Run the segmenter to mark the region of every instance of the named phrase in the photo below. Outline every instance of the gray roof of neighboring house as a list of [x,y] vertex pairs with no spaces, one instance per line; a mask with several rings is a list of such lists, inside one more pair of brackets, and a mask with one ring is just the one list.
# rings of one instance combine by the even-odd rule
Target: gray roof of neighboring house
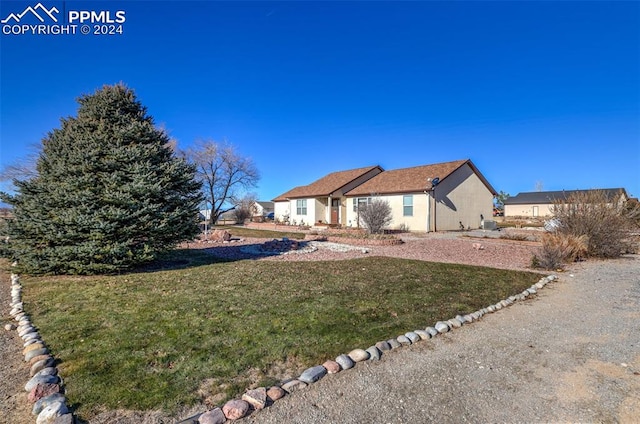
[[571,190],[551,191],[525,192],[505,199],[504,204],[507,205],[530,204],[550,204],[556,201],[566,201],[572,194],[585,193],[593,191],[602,191],[608,199],[612,199],[621,194],[622,193],[626,198],[628,196],[624,188],[610,188],[608,189]]
[[256,203],[260,205],[263,209],[274,209],[274,202],[268,201],[256,201]]

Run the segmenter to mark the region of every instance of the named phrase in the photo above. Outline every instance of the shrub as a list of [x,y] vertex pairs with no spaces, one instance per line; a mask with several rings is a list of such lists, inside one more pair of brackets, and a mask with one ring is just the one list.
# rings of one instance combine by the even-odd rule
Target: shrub
[[604,191],[591,190],[578,192],[571,195],[565,200],[555,202],[552,208],[557,224],[556,232],[566,236],[585,237],[587,241],[586,255],[605,258],[617,257],[633,248],[630,236],[630,231],[634,226],[639,214],[639,207],[631,207],[620,195],[610,199]]
[[391,223],[392,219],[392,215],[391,208],[387,201],[381,200],[383,199],[373,198],[370,203],[365,206],[360,207],[359,212],[359,218],[362,224],[370,234],[382,234],[385,227]]

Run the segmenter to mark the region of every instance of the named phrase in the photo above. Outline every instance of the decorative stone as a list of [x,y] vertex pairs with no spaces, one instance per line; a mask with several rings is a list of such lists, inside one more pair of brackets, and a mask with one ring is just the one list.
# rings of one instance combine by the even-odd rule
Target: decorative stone
[[226,418],[230,420],[236,420],[245,417],[248,413],[250,408],[249,404],[245,401],[241,400],[230,400],[223,406],[222,410]]
[[491,305],[487,307],[488,312],[491,313],[492,313],[496,311],[496,308],[492,305]]
[[41,348],[29,351],[25,354],[25,362],[29,362],[32,358],[43,355],[48,354],[49,352],[47,348]]
[[56,417],[56,418],[53,423],[54,424],[75,424],[75,420],[73,414],[71,413],[67,413]]
[[435,324],[435,328],[438,332],[439,333],[445,333],[449,331],[450,329],[449,325],[447,323],[440,321],[439,321]]
[[212,234],[211,235],[211,239],[214,241],[219,241],[217,242],[226,241],[228,242],[231,238],[231,234],[228,231],[224,230],[214,230]]
[[328,374],[334,374],[340,372],[341,368],[339,364],[336,362],[332,360],[326,360],[322,365],[323,367],[327,369]]
[[29,346],[33,344],[43,344],[43,342],[41,339],[37,338],[33,339],[31,339],[26,341],[23,343],[23,347],[25,347]]
[[365,350],[369,355],[369,360],[380,360],[382,354],[380,350],[376,347],[372,346]]
[[453,328],[459,328],[463,325],[462,324],[457,318],[453,318],[447,321],[447,323]]
[[20,337],[25,341],[33,339],[38,339],[40,338],[40,334],[37,331],[33,331],[22,336]]
[[466,321],[462,315],[458,314],[459,315],[456,315],[455,319],[457,319],[463,326],[466,322]]
[[348,356],[344,354],[338,356],[335,360],[340,366],[343,370],[349,369],[354,367],[355,366],[355,362]]
[[60,416],[68,413],[69,411],[65,403],[61,402],[55,402],[45,407],[38,415],[36,420],[36,424],[53,424],[56,418]]
[[428,333],[433,337],[437,336],[439,333],[435,328],[430,326],[431,327],[426,327],[425,330]]
[[537,290],[535,286],[532,286],[528,289],[527,290],[532,294],[536,294],[537,292]]
[[411,343],[415,343],[421,340],[421,337],[417,334],[414,332],[408,332],[403,335],[409,339]]
[[528,290],[524,290],[522,293],[522,295],[525,295],[523,296],[527,297],[531,294]]
[[48,396],[46,396],[38,400],[34,405],[32,409],[32,414],[37,415],[47,406],[57,402],[61,402],[65,403],[66,399],[64,395],[60,393],[55,393]]
[[4,327],[6,331],[13,331],[17,329],[17,327],[13,324],[6,324]]
[[40,343],[34,343],[27,345],[23,350],[23,355],[26,355],[27,352],[38,349],[41,349],[45,347],[44,344]]
[[471,314],[467,314],[463,316],[463,317],[466,323],[472,323],[472,322],[477,319]]
[[387,341],[380,341],[375,344],[375,348],[376,347],[381,351],[387,351],[391,350],[391,347]]
[[34,377],[40,375],[57,375],[58,371],[57,368],[53,367],[48,367],[41,370],[32,377]]
[[[37,362],[41,360],[49,359],[50,358],[52,359],[51,355],[47,354],[43,355],[41,355],[31,358],[29,361],[30,366],[32,366]],[[52,365],[47,365],[50,366]]]
[[198,424],[224,424],[227,420],[227,419],[221,408],[215,408],[202,414],[198,419]]
[[28,400],[30,403],[34,403],[40,399],[47,396],[57,393],[61,393],[61,388],[59,384],[51,383],[39,383],[33,388],[32,388],[28,395]]
[[369,359],[369,353],[362,349],[354,349],[347,355],[355,362],[361,362],[366,360]]
[[43,359],[36,362],[31,366],[30,372],[30,376],[33,376],[43,369],[49,367],[50,367],[54,364],[54,360],[50,356],[46,356],[47,359]]
[[242,399],[248,403],[256,410],[261,410],[266,406],[267,400],[266,388],[262,387],[256,389],[250,390],[243,394]]
[[287,382],[282,385],[282,389],[289,393],[292,393],[296,391],[304,388],[307,387],[307,383],[305,383],[299,380],[295,379],[294,379]]
[[267,397],[272,401],[276,401],[280,399],[286,395],[286,391],[281,388],[277,386],[271,386],[266,392]]
[[18,333],[19,337],[22,337],[27,334],[31,332],[35,332],[37,330],[30,324],[28,324],[24,326],[20,326],[19,330],[18,328]]
[[397,339],[390,339],[386,342],[390,345],[391,349],[396,349],[402,346],[398,341]]
[[407,337],[404,335],[399,335],[396,340],[402,345],[403,345],[407,346],[412,344],[411,340]]
[[418,335],[422,340],[427,340],[431,338],[431,333],[430,335],[427,331],[418,329],[419,330],[414,330],[414,333]]
[[308,384],[314,383],[324,377],[327,373],[327,369],[322,365],[318,365],[307,369],[298,377],[299,380],[304,382]]
[[54,384],[58,383],[60,380],[58,376],[52,375],[35,375],[30,379],[24,387],[25,391],[29,392],[37,385],[42,383],[43,384],[51,383]]

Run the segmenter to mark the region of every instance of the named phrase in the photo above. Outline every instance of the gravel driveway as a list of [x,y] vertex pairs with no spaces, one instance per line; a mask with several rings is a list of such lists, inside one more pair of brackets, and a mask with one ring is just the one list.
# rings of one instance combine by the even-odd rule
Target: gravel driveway
[[[241,421],[249,423],[304,423],[547,422],[606,422],[639,423],[640,413],[640,255],[609,261],[590,261],[572,265],[571,269],[538,293],[537,297],[484,317],[481,321],[436,338],[387,353],[380,362],[358,364],[354,369],[326,377],[319,382],[279,401],[274,405]],[[497,240],[481,240],[483,250],[472,247],[478,240],[440,238],[409,239],[403,246],[372,247],[367,254],[358,249],[342,253],[323,248],[309,255],[270,256],[259,260],[318,260],[381,255],[447,262],[458,262],[512,269],[526,268],[535,249],[533,245]],[[21,344],[15,333],[0,330],[0,421],[18,424],[35,422],[21,387],[28,380],[28,370],[20,357]],[[9,282],[6,274],[0,283],[0,298],[3,323],[8,322]],[[242,258],[241,246],[231,244],[211,249],[214,255]],[[109,420],[122,423],[166,423],[156,414],[139,414],[135,419]],[[246,240],[240,245],[255,244],[258,240]]]

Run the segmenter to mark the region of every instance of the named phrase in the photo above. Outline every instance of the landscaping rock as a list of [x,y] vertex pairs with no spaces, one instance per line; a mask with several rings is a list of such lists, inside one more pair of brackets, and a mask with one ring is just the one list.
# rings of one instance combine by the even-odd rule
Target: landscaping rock
[[[37,362],[41,361],[39,360],[54,359],[48,354],[44,354],[46,355],[41,355],[34,357],[29,360],[29,365],[32,366]],[[46,366],[50,366],[52,365],[48,365]]]
[[66,399],[64,395],[60,393],[55,393],[48,396],[46,396],[38,400],[34,405],[32,409],[32,414],[37,415],[47,406],[57,402],[61,402],[65,403]]
[[21,337],[29,333],[34,332],[37,330],[30,324],[29,324],[25,326],[20,326],[18,329],[18,333],[19,337]]
[[228,241],[231,240],[231,235],[228,231],[224,230],[214,230],[212,234],[211,235],[211,240],[220,242],[224,241]]
[[25,355],[25,359],[24,357],[25,362],[29,362],[32,358],[39,356],[44,355],[49,353],[49,350],[46,348],[39,348],[27,352]]
[[381,351],[387,351],[391,350],[391,347],[387,341],[381,341],[379,342],[378,342],[374,345]]
[[38,349],[41,349],[45,347],[43,343],[37,342],[27,345],[23,350],[23,355],[25,355],[30,351]]
[[354,367],[355,366],[355,362],[348,356],[344,354],[342,354],[335,359],[335,362],[337,362],[343,370],[349,369]]
[[227,421],[226,417],[221,408],[215,408],[202,414],[198,419],[198,424],[223,424]]
[[447,321],[447,322],[451,328],[459,328],[462,326],[462,322],[456,318],[453,318]]
[[13,324],[6,324],[4,327],[6,331],[13,331],[17,329],[17,327]]
[[439,333],[444,333],[449,332],[450,328],[448,324],[444,322],[440,321],[439,321],[435,324],[435,328],[438,332]]
[[54,364],[54,360],[50,356],[46,356],[45,359],[40,360],[34,363],[31,367],[30,372],[30,376],[33,376],[43,369],[49,367],[50,367]]
[[302,381],[295,379],[294,379],[287,382],[282,385],[282,389],[289,393],[292,393],[296,391],[307,387],[307,383],[302,382]]
[[59,376],[53,375],[36,375],[30,379],[24,387],[25,391],[29,392],[33,389],[39,384],[49,384],[47,383],[57,384],[60,380]]
[[361,362],[366,360],[369,359],[369,353],[362,349],[355,349],[350,352],[349,352],[348,356],[355,362]]
[[36,420],[36,424],[53,424],[56,418],[68,413],[69,411],[65,403],[63,402],[55,402],[45,407],[38,415]]
[[245,401],[241,400],[230,400],[223,406],[222,410],[226,418],[230,420],[236,420],[245,417],[248,413],[250,408],[249,404]]
[[61,388],[59,384],[51,383],[39,383],[29,392],[28,399],[29,403],[34,403],[43,398],[50,395],[57,393],[61,393]]
[[272,401],[276,401],[284,397],[286,394],[285,390],[277,386],[271,386],[266,392],[267,397]]
[[267,400],[266,388],[260,386],[260,388],[249,390],[243,394],[242,399],[248,403],[256,410],[261,410],[266,406]]
[[407,346],[412,344],[411,340],[407,337],[404,335],[399,335],[396,340],[402,345],[403,345]]
[[339,373],[341,369],[340,365],[336,362],[332,360],[327,360],[321,365],[327,369],[328,374],[334,374]]
[[75,419],[72,413],[68,413],[57,417],[56,418],[53,423],[54,424],[75,424]]
[[424,330],[415,330],[414,333],[418,335],[422,340],[427,340],[431,338],[431,334]]
[[433,327],[426,327],[425,330],[428,333],[433,337],[437,336],[440,333]]
[[376,347],[372,346],[365,350],[369,355],[369,360],[380,360],[380,359],[382,355],[381,351]]
[[298,379],[308,384],[314,383],[324,377],[327,373],[327,369],[322,365],[318,365],[307,369],[302,373]]
[[391,348],[392,349],[396,349],[402,346],[398,341],[397,339],[388,339],[387,342]]
[[417,342],[421,340],[422,338],[415,332],[406,332],[404,336],[408,338],[412,344]]
[[40,375],[57,375],[58,371],[57,368],[53,367],[48,367],[41,370],[37,373],[34,376],[34,377]]

